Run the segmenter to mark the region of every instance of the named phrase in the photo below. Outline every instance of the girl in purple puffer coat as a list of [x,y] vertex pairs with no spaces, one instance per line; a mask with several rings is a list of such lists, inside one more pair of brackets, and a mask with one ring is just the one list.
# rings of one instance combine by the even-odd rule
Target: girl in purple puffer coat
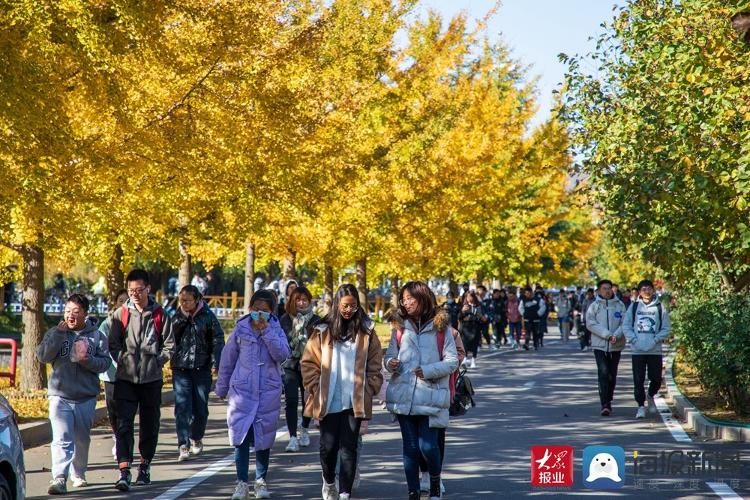
[[250,302],[250,313],[239,320],[222,353],[215,393],[220,397],[228,400],[227,422],[230,442],[235,448],[235,460],[238,482],[232,500],[246,500],[249,495],[249,448],[255,447],[256,469],[254,488],[255,498],[270,498],[265,480],[270,459],[270,449],[273,445],[280,412],[282,385],[280,366],[290,354],[288,342],[278,320],[272,313],[276,308],[276,295],[270,290],[260,290],[253,295]]

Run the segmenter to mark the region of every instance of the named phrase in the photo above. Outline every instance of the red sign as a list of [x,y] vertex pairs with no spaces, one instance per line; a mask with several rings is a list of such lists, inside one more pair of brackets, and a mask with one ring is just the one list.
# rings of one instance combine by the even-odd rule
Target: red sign
[[531,482],[533,487],[547,487],[551,488],[560,487],[573,487],[573,458],[574,450],[572,446],[562,445],[531,446]]

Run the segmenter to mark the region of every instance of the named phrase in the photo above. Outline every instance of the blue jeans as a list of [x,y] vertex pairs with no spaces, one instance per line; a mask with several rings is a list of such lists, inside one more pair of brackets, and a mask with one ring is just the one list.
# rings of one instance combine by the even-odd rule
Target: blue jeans
[[440,449],[438,443],[438,429],[429,427],[429,416],[419,415],[397,415],[402,434],[403,446],[403,456],[404,468],[409,492],[420,492],[420,454],[426,462],[430,476],[440,476],[442,464]]
[[175,397],[175,417],[178,446],[190,445],[189,439],[202,440],[204,436],[208,418],[208,399],[212,381],[210,368],[201,370],[191,370],[173,369],[173,381]]
[[[253,427],[251,426],[246,436],[241,445],[235,447],[235,461],[237,477],[238,481],[249,482],[249,477],[248,471],[249,469],[249,448],[254,445],[254,436]],[[270,448],[268,449],[255,451],[256,463],[256,473],[255,477],[256,481],[260,479],[265,479],[268,470],[270,459]]]
[[509,325],[509,334],[517,343],[520,342],[521,332],[521,322],[510,322]]

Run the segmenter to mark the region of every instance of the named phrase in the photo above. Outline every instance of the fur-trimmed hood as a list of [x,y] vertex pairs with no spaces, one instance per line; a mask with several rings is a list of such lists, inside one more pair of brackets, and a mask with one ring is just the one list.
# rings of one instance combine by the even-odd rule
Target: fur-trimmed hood
[[450,315],[445,308],[438,308],[435,316],[433,319],[433,325],[436,331],[444,331],[451,326],[451,322]]

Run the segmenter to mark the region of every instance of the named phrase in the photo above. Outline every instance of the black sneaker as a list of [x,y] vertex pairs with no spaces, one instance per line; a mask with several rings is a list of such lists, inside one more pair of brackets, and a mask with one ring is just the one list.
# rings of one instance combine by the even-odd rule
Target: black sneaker
[[138,469],[138,473],[136,481],[136,485],[148,485],[151,483],[150,474],[150,466],[147,464],[140,464]]
[[115,488],[120,491],[125,492],[130,491],[131,479],[131,473],[129,467],[124,469],[120,469],[120,477],[115,484]]

